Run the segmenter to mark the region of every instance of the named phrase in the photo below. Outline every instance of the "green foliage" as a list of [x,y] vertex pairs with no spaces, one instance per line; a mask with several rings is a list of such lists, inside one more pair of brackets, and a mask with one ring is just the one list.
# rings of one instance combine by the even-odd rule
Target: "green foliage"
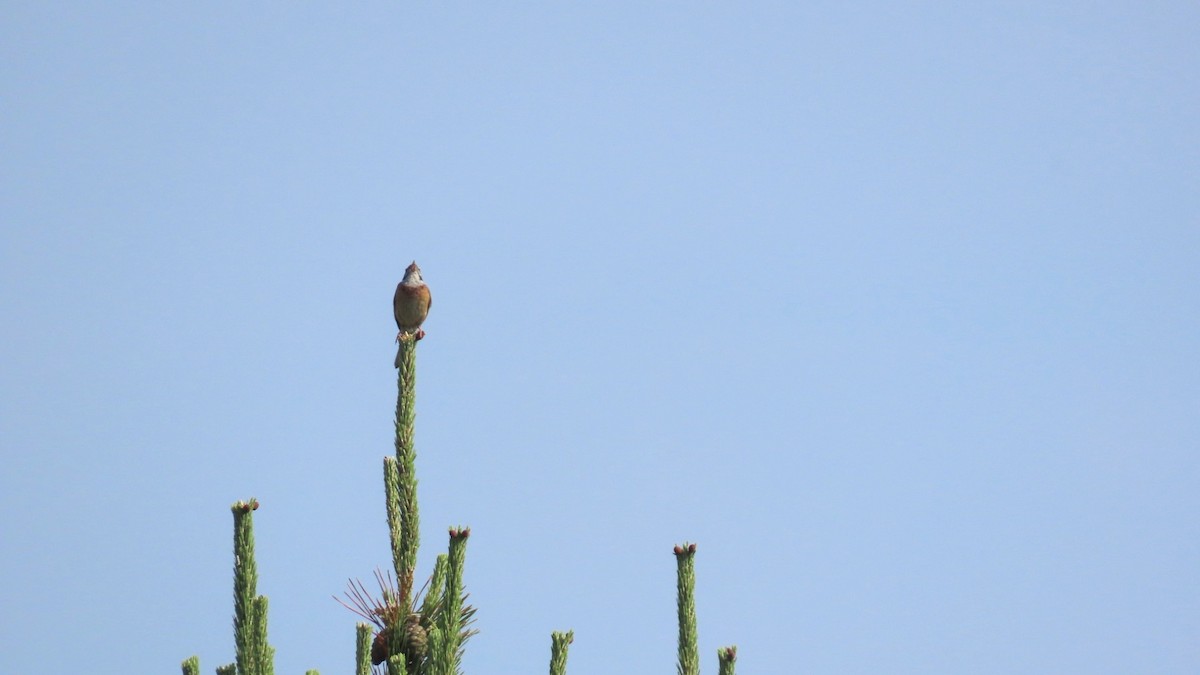
[[427,592],[422,605],[421,613],[425,616],[432,617],[436,609],[441,605],[445,590],[447,572],[449,565],[449,554],[439,554],[436,560],[435,567],[430,579]]
[[267,598],[257,594],[257,569],[255,555],[252,514],[260,506],[254,498],[246,502],[237,502],[230,507],[234,517],[234,629],[237,675],[273,675],[274,649],[267,643]]
[[395,419],[395,476],[390,476],[391,469],[385,468],[385,489],[390,481],[395,481],[395,487],[387,489],[389,530],[391,537],[396,577],[399,583],[399,600],[402,605],[410,601],[420,534],[415,465],[416,454],[414,445],[416,352],[417,340],[414,334],[406,333],[401,336],[398,357],[398,392]]
[[[234,519],[234,632],[236,659],[234,663],[216,667],[217,675],[274,675],[274,650],[267,641],[268,598],[257,594],[257,571],[253,527],[253,512],[259,508],[258,500],[252,498],[247,501],[236,502],[231,507]],[[194,656],[182,662],[183,675],[199,675],[199,658]],[[317,671],[308,671],[315,675]]]
[[356,675],[371,675],[371,653],[373,638],[373,630],[371,624],[359,622],[356,627],[357,631],[356,652]]
[[694,595],[695,582],[694,557],[696,550],[696,544],[675,545],[674,550],[677,562],[678,659],[677,668],[678,675],[699,675],[699,657]]
[[466,543],[470,533],[470,528],[450,528],[449,533],[450,537],[445,589],[439,613],[439,625],[444,641],[442,648],[446,653],[440,659],[441,664],[450,663],[450,667],[437,675],[450,675],[461,672],[461,664],[464,642],[475,632],[467,628],[475,610],[464,606],[465,595],[463,591],[463,581]]
[[718,649],[719,675],[735,675],[735,668],[737,648],[733,645]]
[[[395,578],[376,572],[382,598],[374,599],[360,582],[351,581],[346,606],[370,622],[356,624],[356,675],[372,675],[372,665],[381,665],[389,675],[461,675],[465,642],[478,631],[472,628],[476,609],[465,602],[464,577],[466,545],[471,529],[464,527],[451,528],[447,553],[439,555],[425,588],[414,593],[414,576],[420,537],[414,443],[416,350],[419,334],[402,333],[396,359],[398,396],[395,417],[395,456],[384,458],[384,480],[387,518]],[[257,500],[234,503],[234,631],[237,662],[216,668],[217,675],[274,675],[274,650],[267,642],[268,600],[258,594],[252,512],[259,507]],[[694,563],[695,543],[674,547],[677,563],[678,675],[700,675],[694,594],[695,580]],[[573,631],[552,632],[551,675],[564,675]],[[719,675],[734,675],[736,646],[718,649]],[[183,675],[199,675],[199,658],[194,656],[182,662]],[[306,675],[318,675],[317,671],[309,670]]]
[[274,675],[274,649],[267,642],[268,597],[260,595],[254,599],[254,635],[253,642],[257,660],[257,675]]
[[[414,591],[415,566],[419,542],[419,515],[416,492],[414,432],[415,412],[416,335],[404,332],[399,339],[400,345],[396,360],[398,393],[395,420],[395,457],[386,458],[384,464],[385,497],[393,563],[398,587],[394,588],[380,572],[376,574],[382,598],[374,599],[360,582],[351,581],[345,605],[374,624],[379,630],[370,641],[370,662],[385,665],[389,673],[403,672],[407,675],[450,675],[460,673],[464,642],[476,631],[470,628],[476,610],[465,603],[466,595],[463,589],[465,546],[470,528],[452,528],[448,553],[439,556],[432,575],[422,591]],[[359,661],[361,669],[364,648],[360,646]]]
[[405,657],[401,655],[397,655],[390,657],[387,661],[387,669],[388,675],[407,675],[406,662]]
[[552,652],[549,671],[551,675],[565,675],[568,651],[568,647],[573,641],[574,636],[573,631],[562,632],[556,631],[552,633]]
[[384,460],[384,475],[387,522],[390,533],[400,533],[390,537],[393,568],[398,579],[402,579],[406,576],[412,576],[415,565],[414,552],[405,544],[411,540],[406,535],[405,520],[401,507],[401,482],[397,459],[393,456],[386,456]]

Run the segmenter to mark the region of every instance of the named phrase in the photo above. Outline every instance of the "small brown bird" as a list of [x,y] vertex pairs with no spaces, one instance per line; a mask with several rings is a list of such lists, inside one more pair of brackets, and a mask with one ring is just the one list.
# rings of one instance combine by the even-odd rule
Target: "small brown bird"
[[[431,295],[428,287],[422,278],[420,269],[415,261],[407,267],[403,279],[397,286],[393,301],[394,315],[399,331],[397,341],[405,333],[415,333],[418,340],[423,334],[420,327],[427,316],[431,305]],[[399,368],[399,351],[394,366]]]

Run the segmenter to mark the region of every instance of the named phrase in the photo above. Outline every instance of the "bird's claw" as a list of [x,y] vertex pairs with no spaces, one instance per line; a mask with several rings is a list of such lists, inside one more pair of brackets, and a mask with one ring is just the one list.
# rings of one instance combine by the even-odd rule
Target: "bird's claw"
[[404,340],[406,335],[410,335],[413,341],[419,341],[425,337],[425,331],[422,329],[418,329],[412,332],[400,331],[397,335],[395,340],[398,344]]

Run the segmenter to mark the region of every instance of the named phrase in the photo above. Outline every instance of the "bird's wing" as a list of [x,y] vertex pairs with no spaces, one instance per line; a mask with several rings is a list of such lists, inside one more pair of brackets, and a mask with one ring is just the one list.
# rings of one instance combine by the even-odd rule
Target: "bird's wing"
[[398,284],[394,295],[393,302],[394,317],[396,321],[398,328],[402,329],[400,313],[401,312],[402,292],[402,284]]

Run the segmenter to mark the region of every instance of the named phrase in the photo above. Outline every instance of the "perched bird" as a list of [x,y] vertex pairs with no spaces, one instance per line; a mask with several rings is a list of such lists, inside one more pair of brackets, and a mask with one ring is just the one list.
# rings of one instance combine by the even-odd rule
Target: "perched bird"
[[[399,331],[397,341],[405,333],[415,333],[418,340],[422,335],[419,329],[426,317],[431,306],[431,295],[428,287],[422,278],[420,269],[415,261],[407,267],[403,279],[397,286],[393,301],[394,315]],[[399,352],[394,366],[399,368]]]

